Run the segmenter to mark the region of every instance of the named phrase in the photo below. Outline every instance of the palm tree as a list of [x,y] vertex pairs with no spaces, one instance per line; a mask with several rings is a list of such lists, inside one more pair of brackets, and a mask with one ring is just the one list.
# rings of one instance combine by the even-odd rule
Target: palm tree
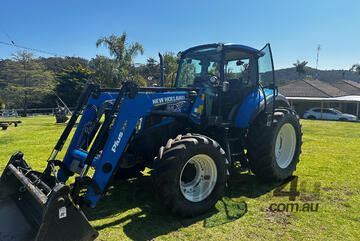
[[102,45],[108,48],[110,55],[114,57],[115,62],[117,65],[119,70],[119,74],[124,80],[132,76],[135,76],[136,74],[134,71],[134,59],[139,53],[142,54],[144,53],[144,49],[142,45],[138,42],[132,43],[127,43],[127,35],[125,31],[120,37],[116,36],[117,35],[112,35],[108,37],[103,37],[97,40],[96,47],[98,47]]
[[350,71],[354,71],[356,73],[360,75],[360,64],[354,64],[350,69]]
[[142,45],[138,42],[134,43],[126,43],[127,35],[125,31],[120,37],[116,36],[117,35],[112,35],[108,37],[103,37],[97,40],[96,44],[96,48],[102,45],[107,47],[109,50],[110,55],[115,57],[116,62],[120,65],[119,66],[124,68],[128,67],[133,64],[133,60],[139,53],[142,54],[144,53],[144,49]]
[[305,75],[306,71],[306,68],[305,68],[308,63],[307,61],[302,61],[301,63],[298,59],[297,62],[293,64],[295,67],[296,72],[297,72],[300,78],[301,74]]

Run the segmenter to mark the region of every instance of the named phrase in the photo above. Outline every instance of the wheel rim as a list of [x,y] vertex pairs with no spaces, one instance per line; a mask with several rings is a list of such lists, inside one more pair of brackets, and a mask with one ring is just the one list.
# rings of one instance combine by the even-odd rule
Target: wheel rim
[[217,168],[215,163],[213,159],[207,155],[203,154],[198,154],[189,159],[184,166],[180,174],[180,189],[184,197],[188,200],[192,202],[199,202],[207,198],[211,194],[214,189],[217,179]]
[[294,127],[290,123],[286,123],[281,127],[279,131],[276,139],[275,150],[275,155],[277,163],[280,168],[287,168],[290,164],[291,163],[295,153],[296,143],[296,133]]

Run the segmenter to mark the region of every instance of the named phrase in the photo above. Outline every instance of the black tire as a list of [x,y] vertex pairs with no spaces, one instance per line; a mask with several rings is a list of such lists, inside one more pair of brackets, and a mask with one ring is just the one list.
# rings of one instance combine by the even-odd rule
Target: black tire
[[[272,125],[268,128],[263,121],[255,121],[253,125],[249,129],[247,141],[247,155],[251,170],[254,174],[262,179],[270,181],[281,181],[291,176],[296,169],[296,166],[299,161],[299,157],[301,153],[302,138],[301,125],[298,117],[294,111],[287,109],[275,109],[274,117]],[[276,139],[281,128],[287,123],[291,124],[294,129],[296,137],[296,142],[294,152],[292,159],[289,157],[289,165],[282,167],[280,167],[276,159],[275,151]]]
[[314,120],[316,120],[316,117],[311,115],[310,116],[309,115],[307,119]]
[[[185,135],[179,135],[174,139],[169,139],[166,146],[160,148],[159,156],[155,158],[153,170],[152,174],[153,178],[155,191],[160,200],[173,214],[185,217],[192,217],[205,212],[213,207],[218,200],[222,198],[226,185],[227,180],[229,173],[227,170],[228,162],[224,151],[217,142],[203,135],[189,133]],[[215,163],[217,176],[216,182],[212,190],[208,196],[202,200],[196,201],[192,201],[186,198],[181,189],[180,180],[183,170],[191,158],[199,154],[204,154],[212,159]]]

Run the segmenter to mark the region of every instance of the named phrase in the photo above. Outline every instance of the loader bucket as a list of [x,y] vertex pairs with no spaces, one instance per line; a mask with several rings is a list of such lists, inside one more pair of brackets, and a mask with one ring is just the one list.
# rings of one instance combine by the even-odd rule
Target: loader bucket
[[79,241],[92,241],[98,236],[98,232],[92,228],[82,211],[77,205],[74,205],[70,197],[70,188],[63,184],[57,183],[53,180],[43,180],[38,178],[42,174],[33,171],[22,158],[23,154],[17,151],[11,158],[2,175],[0,181],[0,241],[70,241],[74,240]]

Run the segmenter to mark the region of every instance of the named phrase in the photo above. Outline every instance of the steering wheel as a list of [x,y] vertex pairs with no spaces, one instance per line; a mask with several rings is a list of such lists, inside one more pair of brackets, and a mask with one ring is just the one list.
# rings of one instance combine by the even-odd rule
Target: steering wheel
[[219,80],[219,78],[216,74],[210,73],[208,71],[209,81],[212,85],[214,85],[218,84]]

